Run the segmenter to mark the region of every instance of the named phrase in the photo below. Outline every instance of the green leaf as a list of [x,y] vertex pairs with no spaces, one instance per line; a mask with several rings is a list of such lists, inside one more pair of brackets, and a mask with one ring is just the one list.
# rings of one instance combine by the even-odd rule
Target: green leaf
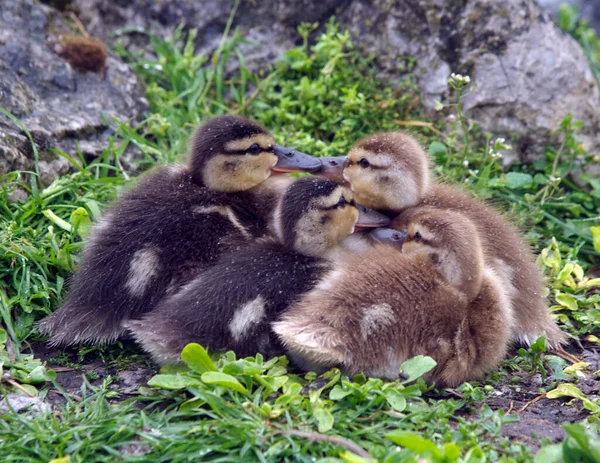
[[465,455],[464,459],[464,463],[485,463],[486,461],[486,457],[483,452],[479,446],[476,446],[469,450],[469,452]]
[[50,210],[45,210],[41,213],[45,216],[52,222],[64,230],[71,232],[72,228],[70,224],[61,218],[59,217]]
[[233,376],[221,372],[215,371],[209,371],[202,374],[201,378],[204,383],[208,384],[221,386],[235,391],[241,393],[245,395],[249,394],[248,390]]
[[600,252],[600,227],[594,226],[593,226],[589,228],[591,232],[593,237],[593,245],[594,249],[596,252]]
[[197,379],[182,375],[158,374],[153,377],[148,381],[148,385],[159,388],[171,390],[177,390],[184,389],[191,386],[199,386],[203,384]]
[[320,433],[324,433],[332,429],[334,423],[334,419],[332,414],[327,410],[321,406],[315,406],[312,413],[318,424],[318,430]]
[[450,442],[451,443],[445,443],[444,446],[444,455],[447,461],[455,461],[459,459],[460,457],[460,451],[459,447],[455,444]]
[[510,172],[505,175],[508,184],[508,188],[513,189],[517,189],[525,187],[531,186],[533,181],[533,177],[529,174],[518,172]]
[[577,311],[578,307],[577,300],[572,296],[568,294],[564,293],[556,292],[555,299],[557,303],[571,311]]
[[101,218],[101,214],[102,215],[97,201],[90,199],[84,199],[85,204],[87,207],[94,221],[98,222]]
[[434,141],[430,144],[429,149],[429,154],[434,157],[441,156],[445,155],[447,151],[447,146],[442,143],[438,141]]
[[207,371],[218,371],[212,360],[203,346],[195,343],[189,343],[183,350],[181,356],[184,362],[188,365],[190,369],[199,373],[203,373]]
[[404,411],[406,407],[406,398],[398,391],[394,389],[389,388],[384,390],[384,394],[387,401],[390,405],[395,411],[400,412]]
[[221,369],[225,373],[235,375],[247,375],[251,376],[260,374],[264,371],[257,364],[241,359],[242,360],[236,360],[226,365]]
[[329,396],[330,400],[334,400],[335,401],[340,400],[353,393],[353,391],[349,389],[344,389],[339,385],[335,385],[331,390],[329,394]]
[[341,456],[342,460],[348,463],[371,463],[376,462],[376,460],[369,458],[365,458],[357,455],[348,450],[340,453],[340,458]]
[[564,463],[596,463],[600,462],[600,440],[597,435],[589,432],[586,429],[580,422],[576,424],[565,424],[564,428],[568,435],[567,439],[563,442],[563,455]]
[[547,446],[539,450],[534,459],[534,463],[562,463],[562,444],[556,444]]
[[416,433],[405,431],[395,431],[386,435],[387,439],[418,454],[429,453],[436,459],[441,459],[443,456],[441,450],[431,441],[423,438]]
[[401,371],[409,377],[401,383],[404,383],[402,384],[414,381],[433,369],[438,364],[430,357],[420,355],[408,360],[401,365]]
[[84,238],[88,235],[91,228],[91,222],[87,211],[84,207],[80,207],[73,211],[70,217],[70,223],[74,230],[80,237]]
[[11,369],[12,378],[21,383],[31,384],[35,384],[47,382],[52,381],[56,379],[56,372],[52,370],[48,370],[43,366],[40,365],[34,368],[28,373],[22,370],[14,368]]
[[534,343],[532,343],[530,347],[533,352],[538,353],[544,353],[547,351],[546,334],[547,333],[543,333],[542,335],[538,337]]

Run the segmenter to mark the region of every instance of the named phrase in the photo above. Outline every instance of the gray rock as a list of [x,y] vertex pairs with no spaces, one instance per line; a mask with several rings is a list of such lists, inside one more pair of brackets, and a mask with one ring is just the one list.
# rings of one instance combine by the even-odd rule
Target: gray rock
[[465,0],[461,2],[397,0],[355,0],[340,16],[341,22],[351,29],[356,38],[368,51],[376,53],[384,70],[391,79],[402,71],[396,57],[406,55],[417,56],[415,75],[427,108],[433,109],[436,100],[448,101],[446,80],[450,72],[469,74],[475,85],[472,94],[463,100],[467,115],[477,121],[487,132],[519,138],[515,148],[522,159],[529,160],[542,155],[545,144],[556,143],[553,133],[567,113],[572,113],[575,120],[581,120],[585,122],[583,141],[590,152],[598,152],[600,148],[600,95],[586,58],[577,43],[555,25],[536,3],[530,0],[507,0],[501,3],[494,0]]
[[[402,78],[406,73],[403,55],[418,58],[414,73],[426,106],[432,113],[436,100],[448,101],[447,77],[452,72],[470,75],[475,85],[473,94],[464,100],[467,114],[481,124],[484,129],[498,135],[516,136],[515,148],[522,159],[534,159],[542,153],[545,145],[556,142],[553,135],[567,112],[585,123],[583,141],[589,151],[594,153],[600,151],[600,96],[585,56],[573,39],[559,29],[534,0],[464,0],[453,2],[442,0],[293,0],[242,0],[234,23],[258,47],[244,46],[249,68],[263,67],[272,62],[287,48],[298,42],[297,25],[304,21],[326,22],[334,12],[343,26],[350,29],[357,44],[367,52],[375,54],[383,76],[393,81]],[[229,15],[230,3],[219,0],[194,1],[140,0],[133,2],[105,2],[101,0],[74,0],[72,4],[94,34],[107,38],[117,27],[134,26],[151,30],[160,35],[169,35],[179,23],[198,29],[197,45],[200,52],[216,48]],[[145,47],[143,36],[129,34],[118,39],[130,48]]]
[[38,397],[30,397],[25,395],[15,394],[7,394],[0,402],[0,412],[7,413],[11,411],[11,409],[15,412],[29,411],[36,415],[51,412],[51,406]]
[[[109,53],[105,76],[90,72],[84,73],[73,69],[70,64],[57,55],[55,38],[59,34],[69,32],[61,13],[34,0],[0,0],[0,104],[23,124],[30,133],[40,154],[39,168],[42,182],[46,185],[72,168],[67,160],[49,150],[55,148],[76,157],[76,142],[86,158],[93,159],[108,146],[107,137],[112,133],[103,118],[109,120],[114,117],[123,121],[137,117],[146,107],[142,86],[131,69],[119,59]],[[33,152],[30,142],[20,127],[4,115],[0,115],[0,175],[13,170],[33,170]]]

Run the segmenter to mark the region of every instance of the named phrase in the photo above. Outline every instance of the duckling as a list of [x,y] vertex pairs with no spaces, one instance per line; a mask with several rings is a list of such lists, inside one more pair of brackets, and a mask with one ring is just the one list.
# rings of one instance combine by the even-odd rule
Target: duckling
[[267,233],[268,222],[285,182],[271,180],[272,172],[313,171],[320,168],[320,161],[308,155],[276,145],[272,137],[264,128],[249,120],[235,116],[221,116],[208,121],[197,130],[192,140],[188,165],[160,166],[147,175],[108,211],[93,231],[85,247],[78,271],[71,280],[69,294],[60,308],[40,323],[40,331],[49,336],[51,345],[66,345],[78,343],[105,343],[115,340],[123,333],[122,322],[151,310],[166,294],[173,291],[216,262],[223,252],[243,247]]
[[259,352],[270,356],[280,354],[280,346],[270,331],[269,324],[283,309],[291,304],[303,293],[311,289],[330,266],[329,261],[339,254],[338,244],[352,232],[355,226],[375,226],[389,224],[389,219],[375,212],[357,209],[348,190],[332,181],[316,178],[305,178],[293,183],[285,192],[277,216],[282,239],[267,238],[250,248],[224,255],[216,265],[204,272],[178,292],[159,303],[155,309],[138,320],[131,320],[125,324],[137,342],[160,364],[178,362],[183,348],[189,343],[196,342],[215,350],[234,350],[240,357],[253,355]]
[[[398,379],[400,364],[416,355],[427,355],[436,360],[437,366],[426,379],[448,387],[479,378],[502,360],[506,352],[513,324],[508,297],[494,270],[484,265],[484,258],[476,226],[465,216],[457,212],[434,210],[413,217],[405,232],[379,229],[375,233],[391,244],[376,244],[364,255],[348,254],[338,261],[313,290],[305,294],[299,302],[288,309],[272,326],[291,358],[303,368],[317,370],[338,366],[351,375],[359,373],[394,380]],[[405,240],[400,253],[394,245]]]
[[356,201],[393,217],[416,206],[430,206],[434,208],[462,212],[475,223],[481,238],[486,264],[500,276],[509,295],[517,321],[514,335],[518,342],[529,345],[545,331],[547,335],[548,346],[557,349],[566,342],[565,335],[550,316],[545,299],[545,283],[531,251],[515,227],[496,210],[480,201],[470,194],[456,187],[438,183],[431,178],[429,158],[414,137],[398,131],[397,133],[381,133],[366,137],[354,145],[349,152],[346,160],[338,158],[335,166],[323,158],[324,174],[330,178],[342,177],[350,184]]

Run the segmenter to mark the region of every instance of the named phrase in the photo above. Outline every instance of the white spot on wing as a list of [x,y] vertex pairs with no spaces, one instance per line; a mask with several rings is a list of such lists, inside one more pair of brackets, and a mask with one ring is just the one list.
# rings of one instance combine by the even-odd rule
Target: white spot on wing
[[235,341],[240,341],[248,332],[250,325],[256,325],[265,317],[265,302],[261,295],[247,303],[236,311],[229,325],[229,329]]
[[143,295],[152,279],[157,273],[159,265],[159,257],[157,251],[151,248],[147,248],[136,251],[130,264],[128,275],[128,279],[125,286],[129,291],[132,296],[139,297]]
[[376,333],[380,329],[393,324],[397,320],[391,306],[385,303],[380,304],[376,304],[363,308],[363,317],[360,323],[361,332],[364,339],[366,339],[371,335]]
[[246,229],[239,221],[232,209],[226,206],[211,206],[207,207],[195,207],[193,210],[194,212],[202,214],[207,214],[216,213],[221,215],[228,219],[234,227],[240,231],[244,237],[250,239],[251,235]]

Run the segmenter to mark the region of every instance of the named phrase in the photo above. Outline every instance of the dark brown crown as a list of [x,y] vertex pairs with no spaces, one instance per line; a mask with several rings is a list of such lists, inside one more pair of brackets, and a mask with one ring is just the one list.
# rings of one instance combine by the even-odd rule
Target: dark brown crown
[[228,142],[253,136],[259,134],[270,134],[267,130],[251,120],[238,116],[225,115],[216,117],[207,121],[196,130],[192,140],[189,160],[189,164],[193,179],[197,184],[202,184],[202,174],[206,161],[216,154],[240,154],[238,152],[234,153],[228,153],[225,146]]

